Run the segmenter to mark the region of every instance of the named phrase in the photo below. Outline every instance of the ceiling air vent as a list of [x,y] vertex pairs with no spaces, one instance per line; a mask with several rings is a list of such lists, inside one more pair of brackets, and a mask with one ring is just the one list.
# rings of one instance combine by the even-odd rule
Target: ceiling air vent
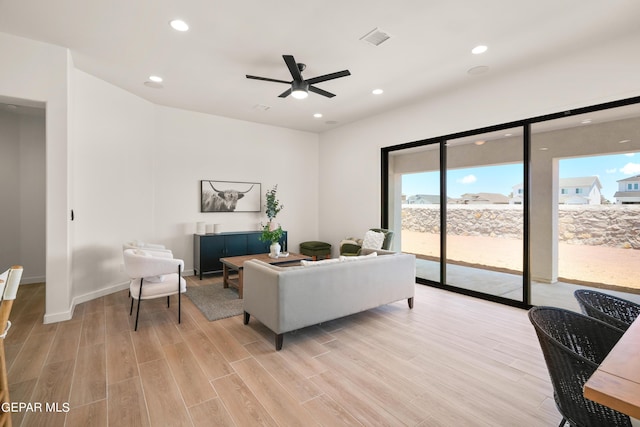
[[261,104],[257,104],[253,106],[252,109],[259,111],[268,111],[271,107],[267,105]]
[[361,40],[375,46],[378,46],[392,37],[386,32],[377,28],[376,28],[371,31],[359,39]]

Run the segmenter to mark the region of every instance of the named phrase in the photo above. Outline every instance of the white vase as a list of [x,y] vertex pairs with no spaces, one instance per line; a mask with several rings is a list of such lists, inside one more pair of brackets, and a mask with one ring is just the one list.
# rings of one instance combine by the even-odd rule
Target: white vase
[[280,246],[279,242],[273,242],[270,246],[270,252],[269,256],[273,258],[278,258],[280,254],[281,250],[281,246]]

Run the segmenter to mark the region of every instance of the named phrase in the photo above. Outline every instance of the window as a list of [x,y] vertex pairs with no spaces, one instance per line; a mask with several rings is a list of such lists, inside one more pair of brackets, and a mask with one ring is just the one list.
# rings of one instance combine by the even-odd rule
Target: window
[[633,188],[635,189],[633,190],[638,190],[639,186],[639,185],[638,183],[634,183]]
[[627,186],[627,190],[632,190],[633,188],[631,183],[628,183]]
[[568,194],[568,189],[562,188],[561,190],[561,194]]
[[583,189],[581,188],[576,188],[575,193],[578,194],[583,194]]

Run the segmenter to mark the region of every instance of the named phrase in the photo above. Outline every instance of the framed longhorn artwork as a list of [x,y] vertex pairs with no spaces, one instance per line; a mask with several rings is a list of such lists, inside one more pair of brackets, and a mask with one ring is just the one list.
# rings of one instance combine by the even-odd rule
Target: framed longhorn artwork
[[201,180],[201,212],[257,212],[261,211],[261,183]]

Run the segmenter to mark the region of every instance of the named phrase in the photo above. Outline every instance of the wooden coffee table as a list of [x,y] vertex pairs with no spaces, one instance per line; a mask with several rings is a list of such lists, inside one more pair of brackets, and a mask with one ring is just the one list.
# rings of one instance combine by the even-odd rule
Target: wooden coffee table
[[[261,254],[247,255],[232,257],[221,258],[220,260],[223,265],[223,284],[224,288],[228,288],[230,283],[238,288],[239,298],[243,298],[243,265],[245,261],[255,259],[271,264],[284,264],[297,263],[302,260],[312,260],[312,257],[290,252],[287,257],[272,258],[267,254]],[[230,270],[234,270],[238,272],[238,279],[233,279],[229,278],[229,274]]]

